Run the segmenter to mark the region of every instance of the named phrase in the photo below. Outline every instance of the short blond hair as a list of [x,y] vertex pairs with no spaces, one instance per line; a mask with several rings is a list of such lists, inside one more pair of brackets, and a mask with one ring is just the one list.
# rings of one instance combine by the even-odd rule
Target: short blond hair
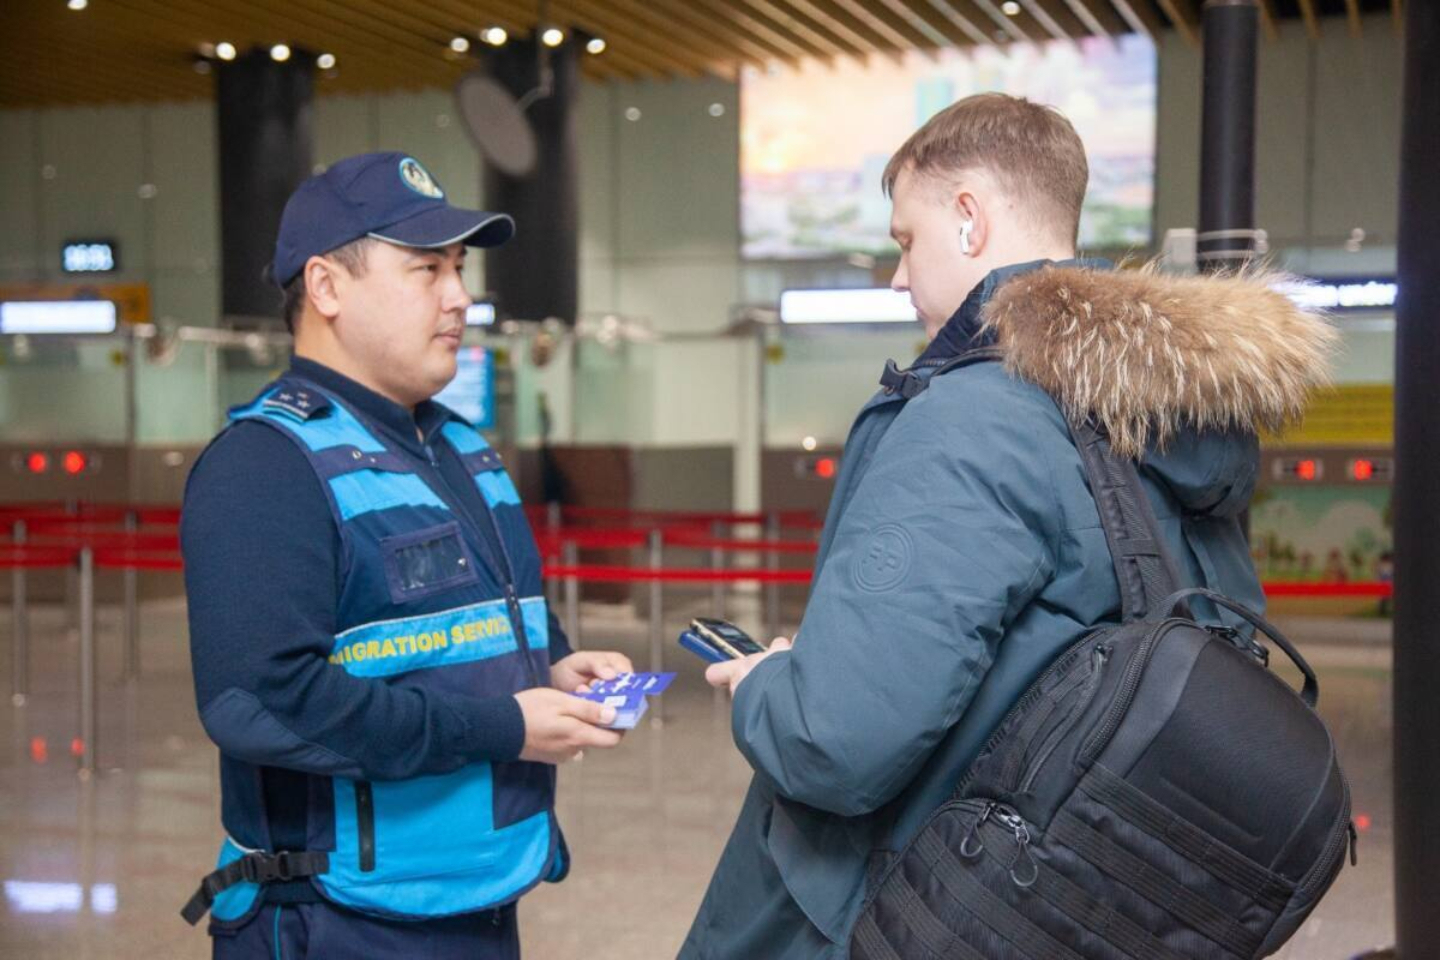
[[1088,164],[1083,143],[1072,125],[1057,109],[1001,93],[986,93],[963,98],[935,115],[905,141],[888,162],[882,177],[882,190],[890,197],[902,171],[946,180],[965,171],[980,169],[992,176],[1005,192],[1028,208],[1037,221],[1036,226],[1073,243],[1078,235],[1080,214],[1088,182]]

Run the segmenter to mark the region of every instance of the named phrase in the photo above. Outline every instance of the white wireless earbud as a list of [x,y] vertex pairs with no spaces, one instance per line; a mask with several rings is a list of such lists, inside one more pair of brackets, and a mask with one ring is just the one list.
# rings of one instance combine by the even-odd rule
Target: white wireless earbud
[[970,235],[973,229],[973,221],[968,220],[961,224],[959,238],[960,250],[962,254],[967,256],[971,253],[970,242]]

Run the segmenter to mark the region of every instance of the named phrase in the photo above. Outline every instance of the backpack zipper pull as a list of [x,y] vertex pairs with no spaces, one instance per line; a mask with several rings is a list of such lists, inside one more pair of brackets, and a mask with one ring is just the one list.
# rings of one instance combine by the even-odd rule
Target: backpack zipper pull
[[1347,824],[1347,828],[1349,837],[1349,845],[1350,863],[1352,867],[1358,866],[1358,832],[1353,820]]
[[[1038,879],[1039,867],[1029,849],[1031,839],[1026,825],[1019,814],[1007,810],[997,814],[996,819],[1011,829],[1017,844],[1016,854],[1009,868],[1010,877],[1017,887],[1030,888]],[[1028,875],[1016,872],[1022,860],[1028,861],[1029,865]]]
[[[997,807],[996,802],[990,801],[986,805],[979,816],[971,826],[965,836],[960,847],[960,855],[968,859],[973,859],[979,856],[984,850],[984,844],[978,840],[978,832],[981,826],[986,822]],[[975,845],[972,850],[970,843],[975,840]]]

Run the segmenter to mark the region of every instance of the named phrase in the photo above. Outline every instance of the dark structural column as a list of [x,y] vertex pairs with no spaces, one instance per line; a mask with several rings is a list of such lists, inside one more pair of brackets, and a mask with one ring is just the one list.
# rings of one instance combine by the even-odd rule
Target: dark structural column
[[[576,106],[578,90],[577,44],[583,42],[572,32],[560,46],[546,51],[553,77],[550,95],[534,100],[525,112],[535,135],[538,162],[528,176],[509,176],[487,163],[485,181],[486,208],[510,214],[516,221],[516,235],[507,245],[486,251],[485,270],[487,285],[495,295],[501,317],[535,321],[553,317],[573,324],[578,310],[578,136]],[[515,40],[485,55],[492,76],[518,100],[541,85],[535,39]]]
[[1440,592],[1440,175],[1440,3],[1415,1],[1407,4],[1404,99],[1399,199],[1398,286],[1396,349],[1396,479],[1394,487],[1396,590],[1394,629],[1394,788],[1397,945],[1400,960],[1425,960],[1440,952],[1440,835],[1435,819],[1440,791]]
[[1197,234],[1197,256],[1200,269],[1209,272],[1242,266],[1255,251],[1255,133],[1258,26],[1258,0],[1206,0],[1203,12],[1203,92],[1201,158],[1200,218]]
[[272,60],[267,50],[255,49],[232,61],[216,63],[216,94],[219,140],[222,271],[222,313],[228,322],[242,326],[256,325],[258,318],[275,323],[279,312],[279,293],[263,276],[272,257],[283,206],[294,189],[313,171],[313,58],[296,49],[285,63]]

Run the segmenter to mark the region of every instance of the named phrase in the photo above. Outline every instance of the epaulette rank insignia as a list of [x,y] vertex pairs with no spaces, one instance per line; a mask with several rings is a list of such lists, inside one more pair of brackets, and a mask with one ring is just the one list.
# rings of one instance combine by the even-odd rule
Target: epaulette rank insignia
[[263,406],[265,410],[278,412],[300,422],[306,422],[328,408],[330,404],[328,398],[307,389],[282,384],[279,389],[264,401]]

